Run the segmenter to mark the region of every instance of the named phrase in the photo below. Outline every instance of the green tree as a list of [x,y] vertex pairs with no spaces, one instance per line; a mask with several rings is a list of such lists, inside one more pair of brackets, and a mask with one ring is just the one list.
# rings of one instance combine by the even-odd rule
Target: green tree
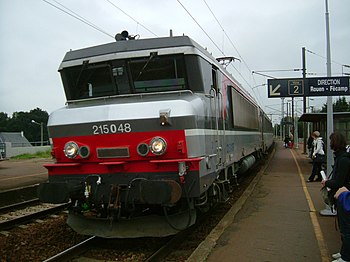
[[46,141],[48,140],[47,123],[49,115],[46,111],[41,110],[40,108],[38,108],[31,110],[28,114],[30,118],[31,130],[30,135],[32,136],[32,140],[28,140],[31,141],[40,141],[41,139],[41,126],[36,123],[43,123],[43,140]]
[[7,130],[8,121],[9,119],[7,114],[2,112],[0,112],[0,132],[6,132]]
[[[333,104],[333,112],[350,112],[350,104],[347,102],[345,96],[341,97],[334,103]],[[327,111],[327,104],[324,104],[322,107],[321,111],[322,113],[326,113]]]
[[[10,132],[24,132],[25,137],[31,142],[39,142],[41,139],[41,128],[40,123],[43,123],[43,140],[46,141],[48,140],[47,123],[49,116],[47,112],[40,109],[39,107],[28,112],[14,112],[11,118],[7,118],[7,114],[0,112],[0,131],[5,132],[3,131]],[[34,124],[33,120],[36,122]]]

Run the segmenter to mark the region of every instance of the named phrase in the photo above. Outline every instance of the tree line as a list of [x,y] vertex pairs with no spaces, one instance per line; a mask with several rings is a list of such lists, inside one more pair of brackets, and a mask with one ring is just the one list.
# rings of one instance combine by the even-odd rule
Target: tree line
[[27,112],[14,112],[11,117],[6,113],[0,111],[0,132],[24,132],[24,136],[31,142],[37,142],[41,141],[41,122],[43,126],[43,141],[48,141],[47,125],[49,114],[45,111],[44,111],[39,108],[35,108]]
[[[339,99],[334,103],[333,104],[333,112],[350,112],[350,103],[347,102],[345,96],[337,98]],[[327,104],[324,104],[321,110],[322,113],[326,113],[327,111]]]

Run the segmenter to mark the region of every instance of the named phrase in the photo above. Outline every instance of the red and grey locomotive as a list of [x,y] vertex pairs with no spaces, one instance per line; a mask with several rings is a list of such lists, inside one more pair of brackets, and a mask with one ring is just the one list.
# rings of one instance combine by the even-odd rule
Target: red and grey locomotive
[[67,223],[76,231],[82,234],[109,237],[165,236],[177,233],[195,223],[197,210],[206,210],[214,203],[226,200],[228,191],[237,174],[249,168],[273,143],[273,132],[271,122],[254,100],[221,65],[203,48],[187,36],[135,40],[127,35],[118,35],[116,42],[67,52],[59,68],[67,100],[66,106],[54,112],[49,117],[48,128],[55,162],[47,165],[49,180],[39,186],[39,198],[44,202],[58,203],[71,202]]

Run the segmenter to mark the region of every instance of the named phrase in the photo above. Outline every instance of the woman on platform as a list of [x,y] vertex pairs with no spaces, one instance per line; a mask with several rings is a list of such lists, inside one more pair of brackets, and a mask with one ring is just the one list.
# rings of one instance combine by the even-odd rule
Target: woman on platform
[[325,153],[323,149],[324,147],[324,143],[321,136],[319,131],[315,131],[311,134],[314,139],[313,144],[313,150],[312,157],[313,161],[312,172],[310,176],[307,181],[308,182],[314,182],[315,177],[316,175],[317,177],[315,181],[320,181],[322,180],[321,173],[320,175],[321,170],[322,160],[319,159],[325,158]]

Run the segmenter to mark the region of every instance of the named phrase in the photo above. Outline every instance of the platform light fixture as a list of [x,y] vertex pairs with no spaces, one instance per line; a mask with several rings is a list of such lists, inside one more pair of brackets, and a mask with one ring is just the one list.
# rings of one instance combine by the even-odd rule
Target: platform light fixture
[[39,123],[34,120],[30,121],[35,124],[40,125],[41,129],[41,146],[43,146],[43,122],[41,122]]

